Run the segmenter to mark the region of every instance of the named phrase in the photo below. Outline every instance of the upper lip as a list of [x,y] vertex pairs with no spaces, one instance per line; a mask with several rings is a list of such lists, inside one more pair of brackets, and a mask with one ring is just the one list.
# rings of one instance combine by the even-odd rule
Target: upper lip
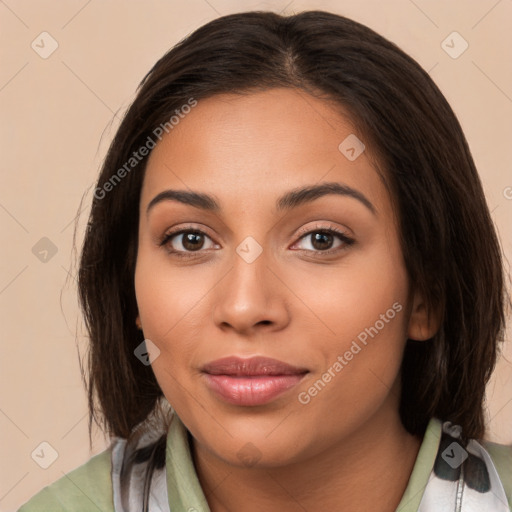
[[232,356],[213,361],[204,365],[202,371],[209,374],[214,375],[243,376],[270,376],[303,374],[308,372],[307,368],[296,367],[272,358],[257,356],[249,358],[241,358],[236,356]]

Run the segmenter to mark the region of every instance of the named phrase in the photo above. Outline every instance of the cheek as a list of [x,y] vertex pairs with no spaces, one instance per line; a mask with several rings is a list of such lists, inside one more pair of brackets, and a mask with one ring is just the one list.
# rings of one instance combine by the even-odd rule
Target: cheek
[[322,366],[301,390],[307,394],[302,396],[303,402],[315,402],[317,411],[342,410],[342,416],[348,409],[361,412],[374,410],[389,394],[399,373],[406,336],[407,321],[406,316],[408,296],[408,278],[398,250],[385,241],[335,269],[320,267],[312,274],[300,280],[298,295],[307,297],[307,306],[315,315],[317,326],[323,334],[315,350],[322,353]]
[[165,251],[155,251],[142,246],[139,250],[135,273],[135,289],[138,308],[145,334],[162,342],[173,338],[176,331],[183,329],[185,324],[193,330],[194,323],[190,319],[196,317],[198,307],[208,290],[207,272],[198,270],[192,266],[179,268],[172,265],[165,255]]
[[205,272],[192,271],[185,268],[172,268],[168,260],[152,251],[140,248],[135,273],[135,286],[136,298],[145,338],[150,340],[158,347],[160,354],[152,363],[152,368],[159,384],[167,398],[174,401],[180,389],[179,383],[190,377],[189,373],[192,363],[196,358],[204,335],[200,332],[208,320],[208,310],[201,306],[210,287],[206,275],[199,276]]
[[[389,336],[401,340],[405,324],[404,312],[407,300],[408,278],[399,253],[384,242],[362,252],[352,254],[344,261],[335,267],[319,266],[300,274],[300,278],[288,276],[289,281],[294,283],[294,290],[309,310],[307,318],[312,318],[324,339],[330,339],[333,343],[327,345],[339,350],[366,329],[379,322],[378,327],[383,323],[379,319],[383,314],[388,321],[383,329]],[[401,306],[402,313],[398,315],[393,307],[394,302]]]
[[339,434],[340,428],[350,433],[384,407],[391,409],[397,409],[399,405],[399,377],[405,340],[404,315],[405,308],[399,300],[393,302],[384,297],[381,306],[373,305],[371,311],[362,307],[359,313],[347,316],[333,316],[333,325],[336,333],[331,342],[321,344],[323,364],[298,390],[297,405],[305,424],[310,424],[317,430],[319,437],[331,440]]

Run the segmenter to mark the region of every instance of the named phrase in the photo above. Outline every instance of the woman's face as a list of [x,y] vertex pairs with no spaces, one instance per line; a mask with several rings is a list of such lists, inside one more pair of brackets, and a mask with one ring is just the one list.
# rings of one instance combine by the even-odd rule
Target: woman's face
[[415,334],[408,283],[389,195],[349,122],[324,101],[292,89],[275,89],[243,96],[220,95],[198,102],[161,140],[150,155],[141,194],[138,257],[134,282],[142,327],[154,359],[151,365],[162,391],[203,450],[231,464],[273,466],[306,459],[354,435],[383,425],[384,418],[398,417],[400,365],[407,336]]

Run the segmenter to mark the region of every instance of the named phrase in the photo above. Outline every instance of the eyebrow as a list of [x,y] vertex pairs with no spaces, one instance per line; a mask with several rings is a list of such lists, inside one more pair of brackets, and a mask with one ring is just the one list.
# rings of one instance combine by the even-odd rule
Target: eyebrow
[[[277,199],[276,204],[277,212],[287,211],[327,195],[339,195],[349,197],[357,200],[361,203],[376,216],[376,210],[373,204],[359,191],[349,186],[333,182],[324,182],[324,183],[296,188],[289,191]],[[220,205],[214,197],[207,194],[192,191],[176,190],[169,189],[161,192],[154,197],[149,203],[145,214],[148,215],[151,209],[157,204],[164,201],[174,201],[208,211],[219,212],[221,209]]]

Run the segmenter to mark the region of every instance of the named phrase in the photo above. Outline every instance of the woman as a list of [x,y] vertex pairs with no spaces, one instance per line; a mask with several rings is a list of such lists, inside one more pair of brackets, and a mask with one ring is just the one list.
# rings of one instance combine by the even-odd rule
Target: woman
[[483,405],[486,384],[493,369],[503,335],[505,295],[500,248],[472,158],[456,116],[426,72],[396,46],[361,24],[333,14],[314,10],[287,17],[268,12],[250,12],[221,17],[200,28],[163,56],[146,76],[111,145],[96,187],[80,263],[79,292],[91,340],[88,387],[90,414],[113,439],[110,448],[32,498],[20,511],[50,510],[297,511],[508,511],[512,498],[512,454],[509,448],[481,441],[485,432]]

